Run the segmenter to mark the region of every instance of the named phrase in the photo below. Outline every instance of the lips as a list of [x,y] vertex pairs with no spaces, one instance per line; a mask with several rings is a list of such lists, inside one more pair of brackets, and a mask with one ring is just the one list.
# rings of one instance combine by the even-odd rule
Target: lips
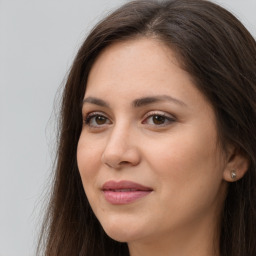
[[153,190],[152,188],[144,186],[140,184],[129,181],[118,181],[120,182],[112,181],[108,181],[102,186],[102,190],[104,194],[106,201],[107,201],[112,204],[116,205],[127,204],[131,203],[137,200],[150,194]]

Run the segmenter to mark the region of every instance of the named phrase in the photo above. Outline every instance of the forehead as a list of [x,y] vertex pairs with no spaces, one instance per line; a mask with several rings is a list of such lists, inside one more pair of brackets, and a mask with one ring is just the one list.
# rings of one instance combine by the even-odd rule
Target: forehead
[[148,38],[139,38],[115,43],[104,49],[95,61],[89,74],[85,96],[101,98],[108,101],[113,101],[122,100],[123,104],[127,100],[132,101],[137,98],[158,95],[168,95],[171,97],[179,99],[188,105],[199,104],[200,103],[205,104],[203,96],[195,86],[191,77],[187,72],[180,68],[175,52],[159,40]]
[[[113,65],[116,64],[116,71],[124,67],[130,70],[137,63],[137,69],[139,65],[147,63],[146,67],[151,68],[155,68],[155,65],[160,63],[162,64],[170,64],[170,62],[178,66],[178,61],[177,61],[175,52],[164,43],[158,39],[148,38],[141,37],[141,38],[132,39],[114,43],[105,48],[99,55],[96,59],[92,67],[90,74],[94,72],[94,70],[103,66],[102,63],[103,62]],[[144,71],[143,69],[139,69],[138,72]]]
[[130,91],[134,86],[138,93],[142,89],[153,90],[156,85],[159,89],[159,85],[165,85],[168,81],[175,83],[192,83],[192,80],[188,73],[180,68],[174,51],[173,51],[159,40],[146,38],[139,38],[115,43],[104,49],[95,61],[89,74],[87,86],[87,92],[93,90],[100,88],[101,92],[105,88],[109,89],[116,85],[116,90],[126,88]]

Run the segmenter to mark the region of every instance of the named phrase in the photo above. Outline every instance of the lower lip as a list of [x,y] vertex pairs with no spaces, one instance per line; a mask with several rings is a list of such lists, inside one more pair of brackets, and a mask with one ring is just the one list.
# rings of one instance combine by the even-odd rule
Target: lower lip
[[153,191],[127,191],[121,192],[123,191],[117,191],[119,192],[105,190],[104,193],[105,199],[110,203],[116,205],[128,204],[133,202],[136,201],[136,200],[144,197],[151,193]]

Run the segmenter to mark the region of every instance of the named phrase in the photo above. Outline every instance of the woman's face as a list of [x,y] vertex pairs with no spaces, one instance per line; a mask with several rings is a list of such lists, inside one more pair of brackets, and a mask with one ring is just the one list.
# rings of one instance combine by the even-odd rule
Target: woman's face
[[82,110],[84,123],[78,145],[77,156],[78,165],[86,195],[94,212],[107,234],[114,239],[131,243],[137,241],[149,241],[166,237],[176,237],[203,232],[208,232],[215,227],[220,210],[225,197],[226,183],[223,179],[223,173],[226,167],[226,162],[217,142],[216,120],[213,109],[207,100],[194,85],[190,75],[180,68],[173,52],[162,43],[156,40],[143,38],[114,44],[105,49],[96,60],[90,72]]

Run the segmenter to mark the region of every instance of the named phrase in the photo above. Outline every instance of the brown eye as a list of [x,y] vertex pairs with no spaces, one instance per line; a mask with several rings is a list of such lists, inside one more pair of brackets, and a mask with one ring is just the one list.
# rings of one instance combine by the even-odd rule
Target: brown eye
[[102,125],[106,123],[107,120],[108,119],[103,116],[96,116],[95,119],[95,123],[96,121],[97,125]]
[[85,125],[90,127],[94,127],[97,128],[111,123],[109,119],[107,117],[100,114],[94,113],[92,113],[88,115],[85,120]]
[[165,123],[166,119],[166,117],[158,115],[154,115],[152,118],[153,123],[157,125],[161,125]]
[[171,124],[176,120],[172,115],[164,113],[159,114],[157,113],[149,113],[145,119],[144,119],[142,123],[145,124],[149,125],[153,127],[162,127],[167,126]]

